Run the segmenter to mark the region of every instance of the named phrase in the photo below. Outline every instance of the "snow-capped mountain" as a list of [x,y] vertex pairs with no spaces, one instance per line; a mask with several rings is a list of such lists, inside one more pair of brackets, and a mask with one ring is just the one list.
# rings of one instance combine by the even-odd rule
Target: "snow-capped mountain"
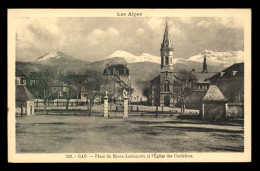
[[[59,51],[53,51],[46,54],[36,59],[33,63],[46,65],[55,67],[62,70],[79,71],[83,72],[87,69],[102,70],[105,68],[107,63],[112,64],[130,64],[128,65],[133,73],[135,69],[136,70],[140,70],[144,69],[148,74],[152,68],[159,71],[160,67],[161,59],[159,56],[155,56],[148,53],[144,53],[139,56],[134,55],[126,51],[116,50],[116,51],[99,61],[92,62],[88,62],[75,58],[64,53]],[[204,51],[187,59],[181,58],[173,58],[174,70],[177,72],[184,69],[188,70],[195,69],[199,71],[202,70],[202,67],[204,56],[206,53],[208,68],[209,71],[214,72],[219,71],[233,64],[234,63],[243,62],[244,56],[244,52],[242,51],[215,52],[211,50],[204,50]]]
[[36,61],[41,61],[54,59],[63,58],[72,58],[72,57],[67,55],[62,52],[58,51],[54,51],[47,53],[37,59]]
[[47,53],[42,56],[41,56],[34,61],[34,63],[45,64],[43,65],[60,66],[69,66],[74,65],[72,66],[84,64],[87,62],[82,60],[81,60],[68,55],[62,52],[58,51],[53,51],[48,53]]
[[[111,54],[104,59],[121,58],[122,58],[126,60],[129,63],[146,62],[150,62],[158,64],[161,64],[161,57],[152,55],[148,53],[144,53],[139,56],[134,55],[126,51],[118,50],[117,50]],[[173,63],[185,63],[185,60],[181,58],[175,58],[174,60],[173,58]]]
[[49,52],[40,57],[35,60],[38,62],[48,61],[50,60],[61,59],[65,60],[66,59],[77,59],[64,53],[59,51],[51,51],[53,52]]
[[208,66],[209,65],[216,66],[220,66],[227,67],[235,63],[245,62],[244,61],[244,52],[240,50],[241,51],[235,51],[219,52],[215,52],[211,50],[204,50],[204,51],[198,54],[187,59],[187,62],[192,62],[199,63],[203,62],[204,57],[204,53],[206,56]]
[[128,63],[145,62],[149,62],[158,63],[159,65],[160,61],[160,57],[151,55],[152,54],[146,53],[141,54],[143,55],[137,56],[136,56],[128,52],[120,50],[118,50],[114,52],[105,58],[106,59],[117,58],[121,58],[125,59]]

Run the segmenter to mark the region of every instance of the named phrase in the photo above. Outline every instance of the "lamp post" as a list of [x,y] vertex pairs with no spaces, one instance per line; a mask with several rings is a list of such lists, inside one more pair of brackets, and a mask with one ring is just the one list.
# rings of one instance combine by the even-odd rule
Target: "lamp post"
[[130,106],[131,96],[131,82],[130,73],[129,75],[129,104]]

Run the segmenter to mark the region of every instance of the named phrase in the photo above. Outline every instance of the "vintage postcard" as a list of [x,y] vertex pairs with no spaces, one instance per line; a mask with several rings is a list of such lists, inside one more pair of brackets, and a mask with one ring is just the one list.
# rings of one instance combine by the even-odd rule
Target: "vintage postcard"
[[12,163],[99,162],[213,162],[251,162],[251,9],[245,9],[8,9],[8,161]]

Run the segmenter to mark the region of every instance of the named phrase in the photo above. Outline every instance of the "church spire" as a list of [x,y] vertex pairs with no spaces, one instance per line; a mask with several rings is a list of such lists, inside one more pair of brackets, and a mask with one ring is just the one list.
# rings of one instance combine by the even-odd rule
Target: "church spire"
[[202,73],[208,73],[207,69],[206,56],[204,53],[204,57],[203,68]]
[[173,68],[173,50],[174,52],[173,47],[172,42],[171,42],[169,33],[168,28],[168,24],[166,21],[165,31],[163,37],[163,43],[162,41],[160,52],[161,50],[161,68],[162,70],[160,71],[166,71],[164,70],[171,71]]
[[168,30],[168,24],[166,20],[166,25],[164,34],[163,41],[161,45],[161,49],[166,48],[173,48],[172,41],[171,43],[170,36]]

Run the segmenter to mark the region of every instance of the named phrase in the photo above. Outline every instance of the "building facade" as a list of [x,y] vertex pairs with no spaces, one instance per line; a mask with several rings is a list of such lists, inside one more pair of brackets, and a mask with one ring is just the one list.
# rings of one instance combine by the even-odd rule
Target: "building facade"
[[107,91],[108,92],[109,100],[115,101],[116,100],[123,100],[123,90],[127,90],[129,97],[131,93],[130,75],[130,71],[126,64],[106,64],[106,68],[104,69],[103,74],[106,79],[106,84],[101,87],[103,88],[101,88],[103,92]]
[[174,73],[173,66],[174,51],[172,42],[170,38],[170,35],[168,31],[168,25],[166,22],[166,25],[162,43],[161,46],[160,53],[161,51],[161,66],[160,75],[159,75],[152,80],[150,81],[151,85],[151,92],[152,92],[151,96],[151,101],[152,105],[165,106],[174,106],[177,101],[177,97],[176,97],[178,90],[180,90],[182,86],[181,81]]
[[216,74],[208,72],[206,60],[206,55],[204,55],[203,67],[202,72],[196,72],[193,68],[191,72],[178,72],[174,71],[174,65],[173,61],[174,55],[173,43],[172,43],[168,29],[168,24],[166,23],[165,31],[163,37],[163,39],[160,50],[161,54],[161,65],[160,74],[156,77],[150,81],[151,89],[151,105],[166,106],[174,107],[179,102],[182,97],[182,92],[186,86],[187,87],[191,88],[195,91],[204,91],[206,92],[210,85],[210,81],[206,79]]
[[220,90],[223,95],[227,98],[228,102],[228,106],[227,117],[243,117],[244,115],[244,63],[236,63],[223,70],[217,74],[208,79],[209,80],[211,85],[216,85]]
[[15,78],[16,82],[15,80],[16,86],[19,85],[26,85],[26,82],[27,76],[26,76],[23,74],[17,74]]

